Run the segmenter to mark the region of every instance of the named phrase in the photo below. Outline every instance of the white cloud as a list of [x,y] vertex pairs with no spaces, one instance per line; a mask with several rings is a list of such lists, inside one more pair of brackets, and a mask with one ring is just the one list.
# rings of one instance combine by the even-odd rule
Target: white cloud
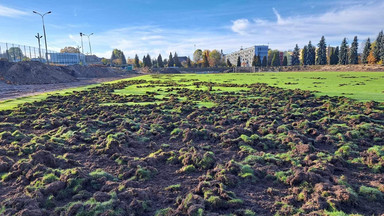
[[28,13],[24,11],[19,10],[11,8],[1,5],[0,6],[0,16],[7,17],[12,17],[10,18],[21,16],[29,14]]
[[329,42],[339,44],[344,36],[350,39],[356,35],[362,40],[375,35],[383,28],[384,12],[384,1],[370,1],[362,3],[360,2],[353,2],[352,6],[345,6],[332,10],[322,14],[301,16],[283,17],[274,7],[272,10],[276,17],[275,21],[260,19],[255,19],[248,22],[246,26],[239,31],[233,28],[238,28],[237,21],[241,22],[245,19],[240,19],[233,22],[232,31],[240,35],[242,41],[249,41],[254,40],[255,42],[268,40],[274,48],[283,49],[292,49],[295,44],[304,44],[311,40],[316,43],[323,34]]
[[233,24],[232,27],[231,27],[233,31],[242,35],[245,35],[246,33],[246,31],[249,27],[250,23],[248,19],[239,19],[234,21],[233,20]]
[[286,23],[284,21],[281,17],[281,16],[275,8],[272,8],[274,13],[277,18],[277,24],[282,25]]

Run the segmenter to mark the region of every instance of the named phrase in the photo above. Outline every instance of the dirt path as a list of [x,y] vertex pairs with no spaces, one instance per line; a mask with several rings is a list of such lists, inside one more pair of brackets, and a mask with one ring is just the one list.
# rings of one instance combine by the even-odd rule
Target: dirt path
[[66,83],[49,84],[33,85],[11,85],[0,82],[0,101],[3,101],[16,98],[36,95],[44,93],[71,88],[85,86],[95,84],[127,78],[138,76],[142,74],[129,74],[116,77],[99,78],[83,79],[79,79],[79,81]]

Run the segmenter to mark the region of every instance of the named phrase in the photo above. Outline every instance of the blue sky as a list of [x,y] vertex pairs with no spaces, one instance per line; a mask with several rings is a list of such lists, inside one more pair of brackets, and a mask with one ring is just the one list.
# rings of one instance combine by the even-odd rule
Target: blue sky
[[[221,49],[226,53],[238,50],[241,46],[246,47],[258,44],[269,44],[272,49],[288,50],[293,48],[297,42],[301,48],[310,40],[316,45],[323,34],[330,45],[338,45],[345,36],[351,41],[356,34],[359,38],[360,42],[364,42],[368,37],[375,38],[380,30],[384,29],[384,0],[352,0],[348,1],[334,0],[232,0],[212,0],[208,1],[198,0],[193,1],[189,0],[112,0],[108,1],[90,0],[69,0],[63,1],[31,0],[0,0],[0,42],[7,42],[37,46],[36,33],[42,34],[41,18],[31,12],[35,10],[40,12],[53,11],[45,19],[49,49],[58,50],[66,46],[80,46],[80,39],[79,32],[94,34],[91,38],[93,52],[102,57],[109,57],[113,48],[122,49],[127,57],[133,58],[136,53],[141,57],[148,53],[154,57],[160,54],[167,56],[169,52],[178,52],[179,56],[192,56],[195,47],[203,49]],[[89,53],[88,40],[84,37],[84,51]]]

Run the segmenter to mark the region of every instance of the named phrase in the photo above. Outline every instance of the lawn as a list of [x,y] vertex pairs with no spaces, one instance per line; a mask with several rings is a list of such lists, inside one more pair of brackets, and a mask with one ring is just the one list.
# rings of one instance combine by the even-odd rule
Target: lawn
[[[331,96],[344,96],[361,101],[373,101],[384,102],[384,72],[270,72],[264,73],[212,74],[194,74],[172,75],[161,75],[147,76],[132,78],[137,80],[141,79],[152,80],[171,80],[186,85],[184,88],[195,89],[193,83],[198,81],[207,82],[211,82],[233,84],[242,84],[265,83],[272,86],[289,89],[299,89],[315,91],[318,96],[326,95]],[[147,91],[157,90],[158,86],[144,89],[131,86],[125,89],[117,91],[117,93],[128,94],[143,94]],[[228,87],[215,88],[224,91],[234,91],[245,90],[248,88]],[[201,87],[203,90],[208,87]]]
[[[270,72],[268,73],[258,73],[202,74],[163,75],[149,75],[126,79],[127,80],[140,80],[144,79],[148,81],[172,81],[181,85],[180,88],[195,89],[198,87],[192,83],[199,82],[211,82],[225,84],[242,84],[265,83],[272,86],[288,89],[298,89],[314,91],[317,96],[327,95],[330,96],[344,96],[361,101],[372,101],[384,102],[384,72]],[[11,109],[23,103],[43,100],[50,95],[59,94],[67,94],[76,91],[85,90],[98,85],[92,85],[90,86],[75,88],[52,92],[34,96],[20,98],[12,100],[0,101],[0,110],[4,110]],[[133,85],[123,89],[116,90],[115,93],[122,95],[144,95],[148,92],[156,92],[155,98],[160,99],[166,96],[168,87],[155,85],[150,86],[140,84]],[[222,92],[236,92],[250,90],[246,87],[215,87],[214,85],[211,89],[217,93]],[[208,90],[208,86],[198,86],[202,90]],[[107,82],[110,83],[115,83],[120,81]],[[137,103],[129,103],[132,105]]]

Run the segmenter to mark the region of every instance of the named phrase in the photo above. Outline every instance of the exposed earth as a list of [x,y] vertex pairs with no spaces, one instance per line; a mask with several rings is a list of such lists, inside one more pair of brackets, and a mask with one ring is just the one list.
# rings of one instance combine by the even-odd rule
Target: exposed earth
[[143,79],[139,78],[104,85],[68,95],[53,95],[43,101],[25,104],[13,110],[0,112],[0,170],[1,176],[0,199],[0,214],[9,215],[221,215],[346,215],[350,214],[371,215],[384,215],[384,102],[360,102],[344,97],[315,96],[313,92],[301,90],[287,90],[258,83],[252,84],[242,84],[184,79],[173,81],[171,74]]

